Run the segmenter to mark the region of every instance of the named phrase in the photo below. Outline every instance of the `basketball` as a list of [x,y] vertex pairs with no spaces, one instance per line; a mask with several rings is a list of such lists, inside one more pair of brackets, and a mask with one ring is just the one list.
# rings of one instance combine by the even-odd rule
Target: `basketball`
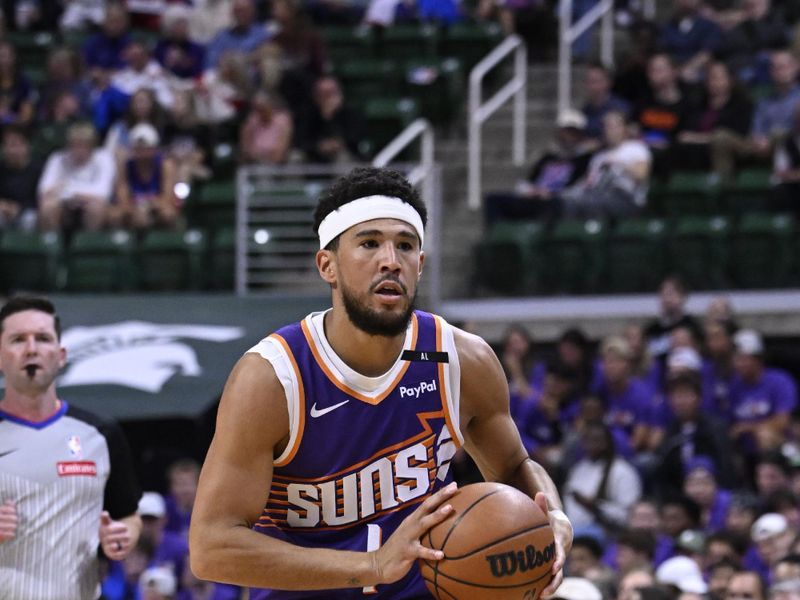
[[422,577],[436,600],[536,600],[552,578],[550,570],[555,559],[555,547],[554,536],[547,517],[531,497],[507,485],[485,482],[464,486],[449,501],[454,510],[446,520],[428,531],[420,541],[425,546],[443,551],[446,557],[439,561],[419,560]]

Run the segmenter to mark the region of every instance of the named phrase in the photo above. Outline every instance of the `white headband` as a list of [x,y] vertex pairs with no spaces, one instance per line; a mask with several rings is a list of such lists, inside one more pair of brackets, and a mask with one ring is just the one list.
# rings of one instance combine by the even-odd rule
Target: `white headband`
[[411,225],[416,231],[420,239],[420,246],[422,246],[423,238],[423,223],[420,215],[411,205],[396,197],[373,195],[351,201],[328,214],[321,222],[318,231],[320,242],[320,249],[324,249],[332,240],[354,225],[371,220],[386,218],[401,220]]

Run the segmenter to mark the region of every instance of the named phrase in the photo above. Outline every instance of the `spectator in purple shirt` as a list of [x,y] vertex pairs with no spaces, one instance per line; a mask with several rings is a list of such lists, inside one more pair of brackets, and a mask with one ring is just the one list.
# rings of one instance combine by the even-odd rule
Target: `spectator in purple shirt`
[[188,553],[188,540],[182,535],[164,530],[166,523],[166,507],[163,496],[155,492],[145,492],[140,500],[138,510],[143,522],[141,537],[152,543],[154,551],[150,566],[165,566],[171,568],[176,578],[180,578],[183,572]]
[[625,432],[628,444],[627,454],[622,448],[622,454],[629,455],[633,452],[649,450],[648,446],[653,415],[654,401],[654,391],[631,376],[631,355],[630,346],[623,337],[613,336],[604,340],[600,351],[603,375],[596,390],[599,396],[604,400],[606,408],[606,422],[610,428]]
[[719,487],[717,480],[717,470],[711,458],[706,456],[696,456],[685,465],[684,493],[701,507],[701,523],[705,532],[714,532],[724,528],[731,497],[730,492]]
[[704,69],[710,60],[721,39],[721,29],[712,21],[702,16],[700,12],[702,0],[673,0],[673,16],[660,28],[659,45],[662,51],[669,53],[676,62],[680,70],[682,79],[691,82],[697,82],[702,79]]
[[108,71],[115,71],[125,67],[124,51],[131,41],[129,30],[129,15],[124,4],[117,2],[111,2],[106,8],[106,14],[101,31],[89,38],[83,48],[83,54],[86,65],[91,69],[99,68]]
[[764,363],[764,348],[761,336],[755,330],[740,330],[734,338],[736,349],[734,364],[736,375],[731,386],[731,422],[730,435],[748,453],[773,449],[781,444],[788,432],[791,413],[797,405],[797,394],[796,385],[792,377],[783,371],[766,367]]
[[185,537],[188,536],[188,532],[191,514],[197,490],[200,468],[196,461],[189,459],[181,459],[170,465],[167,473],[169,489],[169,493],[165,499],[167,521],[165,527],[165,531],[177,533]]
[[704,386],[711,390],[716,413],[720,417],[727,418],[730,410],[730,390],[734,375],[733,359],[735,351],[733,339],[737,328],[733,321],[712,320],[705,323],[705,342],[708,358],[705,367],[702,372]]
[[271,37],[266,28],[263,24],[256,22],[256,8],[253,0],[233,0],[231,7],[234,24],[231,28],[222,31],[207,45],[206,64],[206,69],[217,67],[224,53],[234,51],[250,55],[254,51]]
[[205,58],[205,48],[189,39],[189,18],[192,10],[185,5],[173,4],[167,7],[161,19],[162,23],[163,36],[159,41],[154,51],[154,57],[163,67],[179,78],[188,79],[198,77],[202,74]]

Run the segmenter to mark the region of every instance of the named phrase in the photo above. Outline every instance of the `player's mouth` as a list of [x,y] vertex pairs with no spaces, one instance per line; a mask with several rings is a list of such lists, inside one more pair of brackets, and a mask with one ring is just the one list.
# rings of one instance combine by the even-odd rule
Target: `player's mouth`
[[24,366],[24,370],[28,376],[31,380],[36,374],[36,372],[42,368],[40,365],[34,364],[29,364]]
[[373,287],[373,292],[379,299],[382,304],[391,305],[399,303],[402,299],[406,297],[406,288],[398,281],[391,279],[387,279],[380,282]]

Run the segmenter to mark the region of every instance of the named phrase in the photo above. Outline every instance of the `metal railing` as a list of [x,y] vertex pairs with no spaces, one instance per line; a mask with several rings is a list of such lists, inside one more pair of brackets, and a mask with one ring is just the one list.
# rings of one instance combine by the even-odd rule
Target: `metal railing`
[[613,64],[614,42],[613,36],[614,16],[614,0],[601,0],[575,23],[572,22],[573,8],[573,0],[559,0],[559,55],[558,108],[559,112],[571,107],[572,103],[572,44],[599,20],[601,21],[601,61],[609,67]]
[[[514,165],[521,166],[525,159],[527,62],[527,50],[520,36],[510,35],[474,67],[469,77],[469,96],[468,171],[468,206],[475,211],[481,206],[482,178],[482,124],[513,96],[512,157]],[[482,102],[482,85],[484,77],[489,72],[511,53],[514,53],[514,73],[512,78],[487,101]]]
[[[588,12],[581,17],[577,22],[573,23],[573,0],[559,0],[559,56],[558,107],[559,111],[570,108],[572,103],[572,45],[578,38],[592,27],[597,21],[601,21],[600,58],[604,65],[611,67],[614,61],[614,0],[601,0]],[[642,15],[650,21],[656,17],[656,5],[655,0],[643,0],[642,5]]]

